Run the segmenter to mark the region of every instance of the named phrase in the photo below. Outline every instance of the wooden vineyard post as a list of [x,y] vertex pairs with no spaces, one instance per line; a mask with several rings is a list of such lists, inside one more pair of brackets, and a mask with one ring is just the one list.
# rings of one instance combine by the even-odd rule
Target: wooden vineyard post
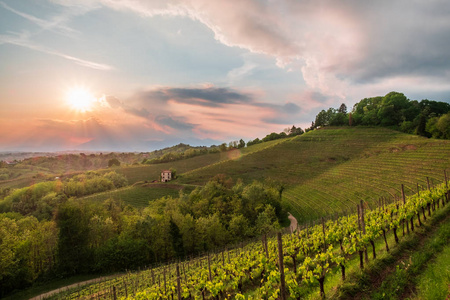
[[383,236],[385,244],[386,251],[389,252],[389,248],[386,236],[386,228],[388,228],[388,224],[386,219],[385,221],[385,225],[386,226],[382,227]]
[[[431,204],[429,203],[427,203],[428,215],[430,218],[431,214]],[[431,187],[430,189],[430,184],[429,179],[430,178],[426,177],[427,181],[427,187],[430,192]]]
[[449,198],[449,193],[448,182],[446,170],[444,168],[444,178],[446,186],[446,192],[444,193],[443,202],[443,206],[444,204],[444,198],[447,203],[448,203],[450,199]]
[[177,283],[177,292],[178,300],[179,300],[183,299],[181,297],[181,280],[180,275],[179,264],[177,264],[176,267]]
[[167,291],[166,286],[166,271],[165,267],[163,267],[163,271],[164,287],[164,293],[166,296]]
[[116,286],[114,284],[113,289],[113,299],[116,300],[117,300],[116,290]]
[[277,233],[278,247],[279,264],[280,278],[280,299],[282,300],[286,300],[286,289],[285,284],[284,265],[283,255],[282,242],[281,233],[279,232]]
[[267,253],[265,245],[265,235],[262,235],[261,238],[262,246],[263,250],[266,255],[266,259],[267,257]]
[[[360,237],[360,239],[362,235],[361,232],[361,217],[360,206],[361,205],[357,204],[358,222],[358,228]],[[363,251],[362,250],[358,250],[360,259],[360,269],[362,270],[364,267],[363,255]]]
[[[436,208],[436,203],[437,202],[433,201],[432,206],[432,211],[434,212]],[[431,184],[429,183],[429,179],[427,176],[427,180],[429,184],[427,185],[429,186],[428,189],[431,190]]]
[[[406,204],[406,199],[404,191],[404,186],[402,183],[401,186],[402,200],[403,206]],[[409,229],[409,225],[408,221],[410,220],[406,219],[402,222],[406,223],[407,234],[409,234],[410,230]]]
[[270,257],[268,250],[268,248],[267,235],[264,235],[264,243],[266,254],[267,259],[271,258]]
[[323,237],[323,249],[324,247],[323,251],[326,252],[327,247],[326,243],[326,239],[325,224],[324,217],[322,217],[322,221]]
[[[363,202],[364,201],[360,200],[361,219],[362,230],[364,235],[366,234],[365,228],[364,215],[364,211]],[[367,246],[364,252],[365,258],[365,260],[366,264],[367,264],[369,260],[368,257]]]
[[[423,206],[422,207],[422,212],[424,220],[425,222],[426,220],[425,210]],[[417,193],[420,198],[420,190],[418,182],[417,184]]]
[[183,273],[185,278],[185,282],[187,283],[187,276],[185,267],[185,263],[182,264],[183,269]]
[[447,177],[447,173],[444,169],[444,174],[445,188],[446,192],[444,193],[444,197],[442,197],[442,206],[444,206],[447,201],[448,204],[448,186]]
[[404,189],[404,185],[402,183],[401,185],[401,189],[402,197],[403,205],[407,204],[406,203],[406,201]]
[[209,251],[208,253],[208,257],[207,255],[208,263],[209,277],[209,281],[212,281],[211,268],[210,264],[210,260]]

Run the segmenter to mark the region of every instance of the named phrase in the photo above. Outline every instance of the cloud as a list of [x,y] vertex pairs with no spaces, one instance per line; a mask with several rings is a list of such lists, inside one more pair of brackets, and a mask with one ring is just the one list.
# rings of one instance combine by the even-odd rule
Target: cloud
[[[79,34],[80,32],[71,28],[66,25],[72,17],[83,14],[99,7],[98,4],[94,6],[85,4],[83,5],[72,5],[70,10],[65,11],[61,14],[54,16],[48,20],[39,18],[29,14],[20,11],[8,5],[2,1],[0,1],[0,6],[9,11],[37,25],[39,29],[52,31],[70,37],[74,34]],[[93,69],[105,71],[115,70],[115,68],[109,65],[91,61],[70,55],[39,44],[33,41],[32,37],[41,33],[41,31],[29,32],[31,31],[23,31],[20,33],[10,33],[7,35],[0,35],[0,44],[10,44],[23,47],[51,55],[63,58],[67,60],[72,61],[81,66]]]
[[24,18],[40,27],[45,30],[49,30],[66,35],[75,33],[79,33],[79,32],[63,24],[66,21],[65,18],[55,18],[51,21],[46,20],[38,18],[29,14],[19,11],[9,6],[1,0],[0,5],[5,9],[10,11]]
[[203,139],[222,140],[235,139],[236,137],[251,138],[265,134],[267,130],[279,130],[280,123],[286,125],[296,123],[295,118],[302,112],[302,108],[294,101],[287,101],[282,104],[261,101],[257,92],[250,92],[243,90],[226,87],[217,87],[209,85],[195,87],[156,87],[146,90],[141,90],[128,99],[120,100],[112,96],[105,97],[111,109],[120,110],[131,116],[138,118],[154,131],[182,138],[191,137],[199,137]]
[[57,51],[37,44],[29,40],[29,33],[25,32],[21,34],[9,35],[0,35],[0,43],[5,43],[23,47],[48,54],[60,57],[73,62],[84,67],[99,70],[106,71],[115,70],[112,66],[82,59],[62,53]]
[[[103,5],[119,10],[133,11],[141,16],[150,17],[157,15],[187,16],[204,24],[213,32],[216,40],[231,47],[240,47],[254,53],[261,53],[273,57],[279,66],[289,69],[294,68],[301,70],[305,81],[309,89],[314,89],[324,94],[343,99],[354,94],[355,85],[381,90],[383,85],[378,86],[380,82],[394,80],[398,77],[426,77],[430,76],[450,78],[450,38],[450,10],[446,0],[435,0],[426,2],[401,0],[397,1],[361,1],[357,0],[337,1],[329,0],[315,1],[311,0],[301,1],[292,0],[270,1],[245,0],[233,1],[188,0],[182,1],[141,1],[135,0],[111,1],[103,0]],[[256,66],[248,63],[228,73],[231,80],[251,72]],[[448,84],[442,83],[441,89],[449,89]]]
[[228,88],[206,87],[208,88],[162,88],[155,90],[147,91],[139,93],[138,98],[150,100],[158,100],[162,102],[166,102],[170,100],[182,103],[189,103],[204,106],[218,107],[227,104],[246,103],[251,100],[251,96],[241,92]]
[[195,128],[195,124],[192,124],[183,120],[183,118],[175,118],[165,115],[160,115],[155,118],[156,122],[161,125],[168,126],[171,128],[181,130],[191,130]]

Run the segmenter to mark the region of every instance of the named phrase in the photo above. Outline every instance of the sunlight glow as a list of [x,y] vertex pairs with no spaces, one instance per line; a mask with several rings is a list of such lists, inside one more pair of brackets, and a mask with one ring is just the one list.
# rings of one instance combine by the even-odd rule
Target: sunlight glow
[[97,100],[96,99],[91,93],[90,91],[82,87],[76,87],[71,89],[67,92],[66,99],[67,103],[75,110],[81,112],[85,112],[90,111],[92,110],[94,105]]

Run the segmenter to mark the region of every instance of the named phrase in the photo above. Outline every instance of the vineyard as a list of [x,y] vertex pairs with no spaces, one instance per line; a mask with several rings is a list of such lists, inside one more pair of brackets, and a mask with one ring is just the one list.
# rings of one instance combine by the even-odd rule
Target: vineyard
[[319,219],[300,228],[294,232],[284,234],[278,233],[276,237],[261,236],[261,241],[226,249],[188,260],[161,266],[92,284],[53,295],[50,299],[247,299],[295,299],[313,297],[320,295],[324,297],[327,289],[325,287],[328,276],[339,270],[341,280],[345,281],[348,268],[357,261],[360,269],[364,269],[370,258],[375,261],[382,250],[374,244],[382,242],[384,252],[392,251],[400,241],[400,236],[409,236],[441,210],[448,211],[447,205],[449,201],[449,183],[445,174],[445,182],[432,185],[428,178],[425,189],[419,188],[415,194],[406,197],[404,184],[400,188],[402,193],[400,198],[382,198],[377,202],[378,206],[369,206],[367,201],[355,201],[356,214],[350,214]]
[[[283,199],[292,213],[300,222],[310,221],[335,213],[344,214],[354,208],[355,204],[351,199],[364,200],[370,207],[377,204],[372,200],[381,197],[394,197],[400,195],[400,185],[404,184],[404,192],[409,195],[417,193],[417,182],[422,187],[426,186],[427,175],[432,183],[437,182],[442,178],[442,169],[450,168],[450,142],[446,140],[433,140],[406,134],[383,128],[326,128],[328,129],[315,130],[296,137],[282,140],[258,151],[244,152],[236,159],[226,160],[181,174],[179,182],[202,185],[217,174],[225,174],[236,180],[239,178],[248,183],[268,178],[284,183]],[[258,146],[262,147],[264,143],[247,148]]]

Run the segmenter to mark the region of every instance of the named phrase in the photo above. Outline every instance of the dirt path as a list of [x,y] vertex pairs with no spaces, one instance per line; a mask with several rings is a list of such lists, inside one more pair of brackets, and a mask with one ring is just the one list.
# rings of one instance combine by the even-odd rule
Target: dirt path
[[112,275],[104,277],[97,278],[80,282],[66,286],[47,292],[34,297],[29,299],[30,300],[39,300],[44,299],[53,295],[76,287],[80,287],[91,283],[95,283],[99,282],[119,276],[123,275],[125,274],[114,274],[116,275]]
[[291,232],[294,232],[297,228],[298,223],[295,217],[290,213],[288,213],[288,217],[290,221],[290,227],[289,225]]

